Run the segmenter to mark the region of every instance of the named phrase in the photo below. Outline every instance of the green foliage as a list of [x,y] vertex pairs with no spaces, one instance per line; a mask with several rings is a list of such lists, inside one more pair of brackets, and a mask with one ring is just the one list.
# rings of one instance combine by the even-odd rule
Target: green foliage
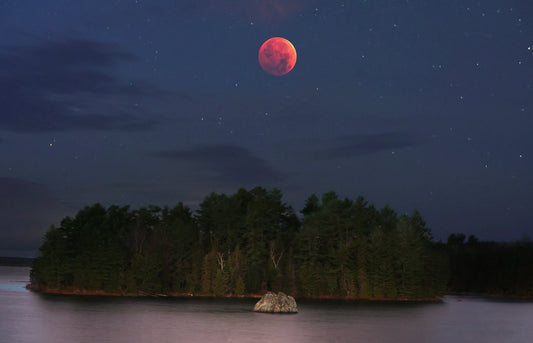
[[216,261],[214,251],[213,251],[208,254],[204,256],[202,267],[201,286],[201,292],[204,294],[212,294],[212,287],[215,275],[217,270],[216,267]]
[[370,298],[371,293],[370,288],[371,288],[368,277],[367,266],[369,263],[368,259],[367,246],[367,241],[366,237],[362,238],[357,246],[357,269],[356,271],[357,279],[358,297],[362,299],[366,299]]
[[240,295],[244,294],[246,289],[245,290],[245,286],[244,281],[240,275],[239,274],[236,278],[235,282],[234,291],[235,294]]
[[302,214],[307,216],[312,214],[316,212],[320,209],[320,201],[316,195],[312,194],[305,202],[305,206],[301,211]]
[[223,273],[219,268],[216,272],[212,285],[212,294],[216,296],[220,296],[226,294],[227,290],[225,279]]
[[406,297],[411,297],[424,296],[423,284],[424,280],[427,276],[424,272],[424,264],[428,262],[425,255],[425,242],[424,238],[410,220],[410,218],[403,216],[400,220],[397,232],[397,239],[399,251],[398,258],[396,259],[398,274],[398,279],[399,285],[398,290],[400,295]]
[[282,201],[282,193],[277,189],[268,190],[258,187],[249,190],[240,189],[233,195],[211,193],[204,199],[195,214],[181,203],[172,208],[152,206],[131,210],[127,207],[112,206],[105,208],[98,204],[83,209],[73,218],[65,218],[59,227],[53,227],[45,234],[40,256],[35,262],[31,277],[34,284],[60,289],[69,288],[140,294],[156,294],[174,292],[198,292],[209,295],[256,293],[267,290],[283,291],[298,296],[346,296],[364,298],[428,297],[441,294],[445,288],[447,263],[445,250],[431,242],[431,235],[419,213],[399,217],[388,205],[379,211],[360,196],[354,200],[339,198],[335,192],[328,192],[319,197],[313,194],[306,201],[301,222],[292,209]]
[[394,264],[394,248],[392,240],[392,237],[388,236],[380,227],[371,233],[369,237],[369,242],[367,268],[370,272],[368,276],[372,291],[373,298],[396,298],[397,294]]

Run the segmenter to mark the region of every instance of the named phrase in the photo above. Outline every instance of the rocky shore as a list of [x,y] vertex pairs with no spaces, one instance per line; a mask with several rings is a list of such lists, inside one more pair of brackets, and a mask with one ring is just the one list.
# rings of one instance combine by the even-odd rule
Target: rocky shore
[[[228,294],[221,296],[216,296],[209,294],[180,292],[158,293],[151,293],[143,292],[133,293],[107,292],[103,290],[69,289],[63,289],[51,288],[29,284],[25,288],[31,291],[39,293],[48,294],[78,295],[97,296],[112,296],[135,297],[177,297],[222,298],[248,298],[261,299],[266,293]],[[402,302],[439,302],[443,300],[439,297],[427,298],[406,298],[402,297],[396,298],[370,298],[366,299],[350,296],[340,297],[342,296],[301,296],[296,299],[315,300],[364,301]]]
[[298,311],[296,302],[294,298],[285,294],[281,292],[277,293],[267,292],[256,304],[254,307],[254,312],[273,313],[297,313]]

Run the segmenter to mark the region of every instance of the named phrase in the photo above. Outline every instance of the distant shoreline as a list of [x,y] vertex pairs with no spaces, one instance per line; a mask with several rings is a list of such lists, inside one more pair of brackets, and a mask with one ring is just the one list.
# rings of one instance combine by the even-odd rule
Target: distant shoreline
[[[219,296],[209,294],[193,293],[185,293],[175,292],[156,294],[152,294],[143,292],[137,293],[128,293],[108,292],[101,290],[60,289],[52,288],[44,288],[37,285],[27,284],[26,289],[37,293],[63,295],[99,296],[128,297],[162,297],[185,298],[225,298],[260,299],[264,294],[244,294],[240,295],[234,294],[230,294]],[[350,296],[345,297],[335,296],[321,296],[313,297],[304,296],[300,297],[294,297],[299,300],[331,300],[364,301],[389,302],[442,302],[442,297],[426,298],[407,298],[403,297],[397,298],[361,298]]]
[[31,267],[33,266],[34,258],[16,257],[14,257],[0,256],[0,266],[4,266],[25,267]]
[[451,296],[472,297],[479,297],[496,299],[517,300],[526,300],[533,301],[533,297],[531,296],[526,296],[507,294],[508,295],[502,294],[481,293],[469,292],[447,292],[443,295],[447,296]]

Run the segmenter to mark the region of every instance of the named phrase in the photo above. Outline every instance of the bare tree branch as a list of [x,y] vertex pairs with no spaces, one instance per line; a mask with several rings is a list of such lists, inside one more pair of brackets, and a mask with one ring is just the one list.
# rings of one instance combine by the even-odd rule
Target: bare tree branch
[[280,251],[277,248],[276,243],[275,241],[271,241],[270,244],[270,257],[275,269],[279,269],[279,264],[282,258],[284,253],[284,249]]
[[224,257],[224,253],[217,252],[217,254],[216,256],[219,267],[222,272],[224,271],[225,264]]

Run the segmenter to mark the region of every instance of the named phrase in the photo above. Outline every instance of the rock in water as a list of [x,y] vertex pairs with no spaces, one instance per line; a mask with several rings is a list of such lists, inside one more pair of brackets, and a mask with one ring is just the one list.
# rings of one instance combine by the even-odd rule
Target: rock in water
[[254,307],[254,312],[277,313],[297,313],[298,311],[295,299],[291,296],[289,296],[281,292],[277,294],[271,292],[267,292],[256,304]]

